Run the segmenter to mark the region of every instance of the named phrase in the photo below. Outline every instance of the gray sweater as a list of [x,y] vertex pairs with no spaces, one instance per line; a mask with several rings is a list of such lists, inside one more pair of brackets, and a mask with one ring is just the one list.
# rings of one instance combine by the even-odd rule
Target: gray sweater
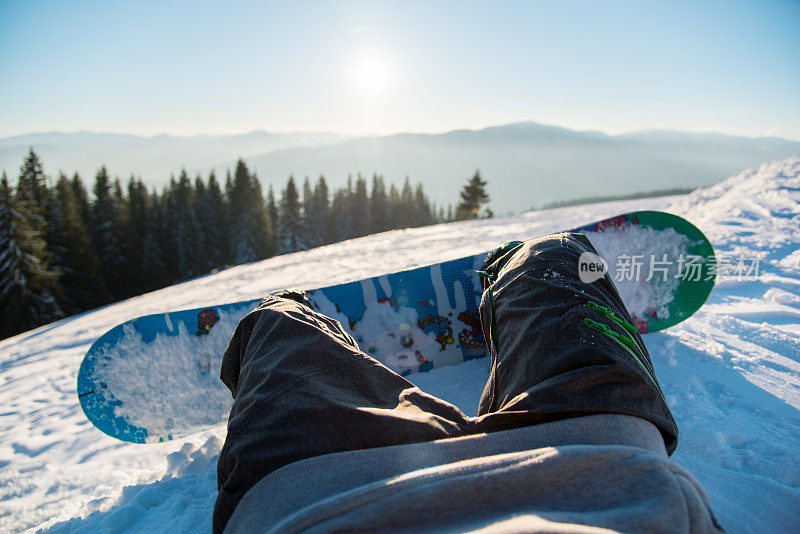
[[330,454],[292,463],[263,478],[241,500],[227,526],[225,533],[366,531],[601,532],[721,532],[698,481],[667,457],[661,435],[652,423],[627,415],[593,415],[505,431],[436,441]]

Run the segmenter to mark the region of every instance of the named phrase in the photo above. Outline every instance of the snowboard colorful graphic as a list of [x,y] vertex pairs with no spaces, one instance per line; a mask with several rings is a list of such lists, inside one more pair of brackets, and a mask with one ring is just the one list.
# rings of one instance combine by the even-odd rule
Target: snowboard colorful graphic
[[[99,338],[88,351],[79,370],[77,391],[83,411],[94,425],[106,434],[125,441],[141,443],[170,440],[225,422],[233,399],[218,377],[223,353],[238,321],[259,303],[255,300],[145,316],[120,324]],[[482,266],[486,253],[309,291],[309,298],[317,310],[340,321],[351,333],[363,350],[400,374],[420,372],[486,355],[478,313],[482,287],[476,272]],[[588,236],[603,259],[641,333],[665,329],[691,316],[705,301],[714,285],[715,257],[710,243],[696,227],[678,216],[660,212],[640,211],[607,219],[576,229]]]

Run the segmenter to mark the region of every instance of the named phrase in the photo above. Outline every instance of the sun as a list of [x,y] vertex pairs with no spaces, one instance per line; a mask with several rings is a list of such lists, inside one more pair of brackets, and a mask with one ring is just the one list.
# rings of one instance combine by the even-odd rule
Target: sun
[[355,63],[352,72],[354,84],[359,90],[368,95],[372,96],[376,96],[384,92],[391,78],[391,68],[389,63],[386,58],[375,52],[362,55]]

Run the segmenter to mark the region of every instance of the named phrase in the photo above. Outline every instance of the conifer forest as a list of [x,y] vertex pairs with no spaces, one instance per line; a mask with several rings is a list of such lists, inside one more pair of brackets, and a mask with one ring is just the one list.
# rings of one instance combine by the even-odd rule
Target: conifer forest
[[461,190],[455,209],[432,204],[420,183],[413,186],[407,177],[402,185],[386,184],[382,176],[374,174],[369,182],[363,176],[349,177],[346,186],[330,191],[324,176],[300,183],[291,175],[277,195],[271,185],[265,193],[255,173],[241,160],[221,178],[212,173],[192,177],[184,170],[159,191],[148,190],[140,178],[132,177],[124,183],[101,166],[88,187],[77,173],[70,177],[60,172],[56,179],[46,175],[43,163],[31,147],[20,168],[17,182],[13,187],[4,171],[0,180],[0,307],[3,317],[0,326],[1,339],[71,315],[232,266],[380,232],[492,215],[479,207],[489,201],[485,182],[477,171]]

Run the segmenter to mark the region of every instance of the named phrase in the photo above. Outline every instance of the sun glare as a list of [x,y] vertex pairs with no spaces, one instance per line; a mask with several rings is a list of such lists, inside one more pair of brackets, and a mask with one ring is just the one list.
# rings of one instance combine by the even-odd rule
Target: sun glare
[[391,77],[391,70],[389,64],[386,59],[378,54],[373,53],[361,57],[355,64],[353,70],[353,77],[356,87],[368,95],[378,95],[384,91]]

